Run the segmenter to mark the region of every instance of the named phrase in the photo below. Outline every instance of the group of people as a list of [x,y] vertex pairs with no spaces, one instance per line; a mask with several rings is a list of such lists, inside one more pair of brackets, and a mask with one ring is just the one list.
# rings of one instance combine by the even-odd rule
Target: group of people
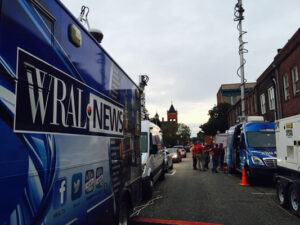
[[224,167],[224,159],[225,151],[222,143],[218,144],[215,144],[215,148],[209,145],[207,145],[204,147],[198,142],[197,144],[193,146],[192,150],[193,162],[193,167],[195,171],[197,168],[202,171],[206,171],[209,167],[208,166],[210,162],[210,152],[212,156],[213,169],[212,167],[213,172],[217,173],[217,169],[220,162],[220,167],[222,171]]

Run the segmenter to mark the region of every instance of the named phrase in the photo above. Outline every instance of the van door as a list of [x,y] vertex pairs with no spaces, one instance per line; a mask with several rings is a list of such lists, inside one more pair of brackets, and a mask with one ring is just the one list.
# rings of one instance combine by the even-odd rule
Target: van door
[[245,166],[248,155],[248,150],[247,152],[246,144],[245,135],[243,131],[242,130],[240,137],[240,147],[239,145],[240,151],[240,169],[243,170],[241,169]]

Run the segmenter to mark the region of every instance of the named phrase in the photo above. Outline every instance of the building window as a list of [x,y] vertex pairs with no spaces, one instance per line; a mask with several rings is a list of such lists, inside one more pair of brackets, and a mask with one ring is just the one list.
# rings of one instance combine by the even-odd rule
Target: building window
[[285,101],[289,100],[290,99],[289,92],[289,87],[288,76],[289,75],[285,74],[283,76],[283,83],[284,93],[284,97]]
[[293,91],[294,95],[295,95],[300,92],[300,88],[299,84],[298,73],[297,68],[295,65],[291,70],[292,79],[293,85]]
[[261,94],[260,97],[261,111],[262,114],[265,114],[266,113],[265,102],[265,94]]
[[275,101],[274,88],[272,87],[271,86],[268,90],[269,105],[269,109],[272,110],[276,109],[275,108]]

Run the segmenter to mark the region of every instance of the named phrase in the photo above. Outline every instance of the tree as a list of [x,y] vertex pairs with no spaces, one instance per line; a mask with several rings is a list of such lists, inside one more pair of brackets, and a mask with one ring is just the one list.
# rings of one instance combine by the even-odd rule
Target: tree
[[179,143],[182,145],[187,145],[187,144],[189,140],[191,135],[191,131],[189,127],[186,125],[182,123],[181,122],[178,126],[178,130],[177,134],[178,134]]
[[213,107],[208,113],[210,117],[207,123],[204,124],[200,126],[200,127],[205,134],[208,135],[213,135],[217,134],[218,131],[222,133],[224,133],[228,128],[228,119],[227,121],[228,113],[229,109],[230,111],[231,105],[227,103],[221,103],[216,106]]
[[197,140],[201,142],[202,143],[204,143],[204,136],[205,136],[204,132],[200,131],[197,133]]
[[177,138],[176,134],[178,130],[178,125],[174,122],[168,122],[170,123],[166,123],[160,128],[162,129],[164,145],[167,147],[171,147],[177,144]]
[[161,121],[158,119],[160,118],[154,117],[150,119],[150,121],[160,127],[161,127]]

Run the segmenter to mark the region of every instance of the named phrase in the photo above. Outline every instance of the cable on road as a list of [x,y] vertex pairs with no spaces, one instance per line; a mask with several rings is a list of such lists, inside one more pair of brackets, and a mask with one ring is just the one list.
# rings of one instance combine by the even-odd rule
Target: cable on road
[[138,216],[141,212],[143,210],[149,206],[154,204],[155,201],[159,199],[164,198],[160,195],[158,195],[158,196],[150,200],[145,204],[135,207],[132,214],[131,213],[130,218],[136,216]]

